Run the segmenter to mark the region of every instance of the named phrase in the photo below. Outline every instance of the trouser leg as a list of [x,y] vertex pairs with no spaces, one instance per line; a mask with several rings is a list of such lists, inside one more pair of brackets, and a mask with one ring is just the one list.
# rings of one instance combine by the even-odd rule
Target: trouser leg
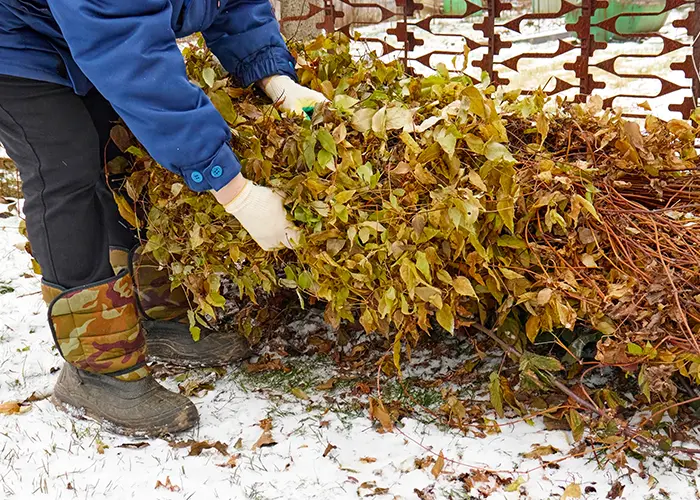
[[[106,173],[106,164],[122,153],[110,138],[110,132],[113,126],[119,121],[119,117],[111,105],[97,90],[93,89],[88,95],[82,98],[84,104],[89,113],[98,136],[100,156],[100,166]],[[111,190],[106,181],[106,175],[102,175],[98,188],[98,195],[103,208],[105,219],[105,226],[107,231],[110,247],[129,250],[138,242],[135,230],[120,216]]]
[[109,237],[105,221],[108,215],[99,193],[104,176],[101,164],[100,137],[84,101],[65,86],[19,78],[0,76],[0,139],[19,170],[22,181],[25,200],[24,211],[33,254],[39,263],[45,280],[60,287],[71,288],[104,280],[114,275],[109,259]]

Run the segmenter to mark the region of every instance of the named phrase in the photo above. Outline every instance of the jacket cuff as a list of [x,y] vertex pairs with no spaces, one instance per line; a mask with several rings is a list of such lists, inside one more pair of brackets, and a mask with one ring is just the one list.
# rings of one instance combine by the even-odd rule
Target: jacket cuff
[[237,76],[243,87],[247,87],[265,78],[276,75],[286,75],[298,82],[295,66],[295,60],[288,50],[273,46],[269,46],[255,54],[249,61],[244,61],[240,63]]
[[197,192],[221,189],[240,173],[241,169],[241,165],[228,144],[224,144],[214,156],[212,159],[199,165],[181,169],[181,175],[190,189]]

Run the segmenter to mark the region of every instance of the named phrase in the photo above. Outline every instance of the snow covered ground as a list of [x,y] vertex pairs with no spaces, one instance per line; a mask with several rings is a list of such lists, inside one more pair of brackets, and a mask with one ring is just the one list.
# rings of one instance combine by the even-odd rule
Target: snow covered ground
[[[18,414],[0,415],[0,498],[7,499],[213,499],[350,499],[370,497],[380,499],[459,499],[482,498],[493,489],[489,499],[560,499],[568,485],[577,484],[585,499],[604,499],[617,480],[623,486],[622,499],[700,498],[700,481],[695,473],[677,466],[667,457],[647,461],[645,472],[633,458],[624,470],[600,469],[592,456],[568,459],[545,468],[540,460],[522,456],[538,445],[552,445],[556,450],[544,459],[552,461],[562,458],[572,447],[570,432],[546,430],[538,418],[533,424],[500,422],[501,432],[479,438],[419,420],[404,419],[400,431],[379,434],[363,409],[351,411],[334,399],[366,400],[364,394],[348,398],[347,393],[313,389],[315,384],[335,376],[333,364],[319,355],[285,360],[295,367],[294,381],[281,383],[233,366],[203,397],[193,397],[202,415],[198,429],[177,439],[220,441],[229,446],[226,455],[212,448],[190,457],[188,448],[173,448],[164,440],[135,441],[104,432],[92,423],[73,420],[42,398],[50,393],[62,362],[52,345],[38,278],[32,274],[29,256],[22,250],[26,240],[18,233],[19,217],[0,217],[0,404],[34,397]],[[518,481],[509,493],[505,488],[492,488],[487,480],[466,492],[462,474],[475,472],[472,467],[490,468],[502,478]],[[464,358],[413,367],[414,374],[451,369]],[[197,371],[164,381],[167,387],[177,391],[178,381],[210,378],[211,372]],[[268,427],[275,445],[252,449]],[[438,453],[443,452],[446,465],[436,479],[432,472]],[[300,384],[305,392],[289,391],[284,384]],[[314,317],[298,325],[308,329]]]

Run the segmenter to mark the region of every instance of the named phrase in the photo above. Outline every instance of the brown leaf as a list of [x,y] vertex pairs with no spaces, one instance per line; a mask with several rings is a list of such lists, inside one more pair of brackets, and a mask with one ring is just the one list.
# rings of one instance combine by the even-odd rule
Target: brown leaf
[[266,418],[261,420],[260,420],[258,425],[265,431],[268,431],[272,429],[273,425],[272,419],[270,418]]
[[324,457],[324,458],[328,456],[329,452],[330,454],[332,450],[337,449],[337,446],[333,445],[330,443],[328,443],[326,448],[322,456]]
[[4,403],[0,403],[0,414],[9,415],[13,414],[20,413],[21,407],[19,402],[8,402]]
[[174,448],[185,448],[189,447],[190,449],[188,456],[199,456],[205,449],[215,449],[224,455],[228,455],[228,445],[218,441],[214,442],[204,441],[187,440],[185,441],[169,442],[170,446]]
[[169,476],[167,476],[165,481],[164,483],[159,480],[157,482],[155,486],[155,489],[164,488],[172,492],[178,492],[180,491],[180,487],[171,483]]
[[611,488],[606,497],[609,500],[613,500],[621,497],[624,491],[625,487],[618,479],[613,484]]
[[260,437],[252,447],[253,450],[260,448],[274,446],[278,443],[273,438],[270,430],[265,430]]
[[523,458],[535,459],[550,455],[555,454],[559,452],[559,450],[550,445],[545,445],[543,446],[534,446],[531,451],[523,454]]
[[242,455],[238,454],[235,454],[237,455],[232,455],[226,463],[218,464],[216,465],[219,467],[229,468],[233,468],[237,465],[237,461],[240,457]]
[[373,457],[361,457],[360,460],[361,462],[366,463],[373,463],[377,461],[377,459]]
[[243,446],[242,439],[243,438],[239,438],[234,445],[234,448],[237,449],[242,449]]
[[393,425],[392,420],[390,416],[384,407],[382,402],[374,398],[370,398],[370,408],[369,410],[371,418],[377,420],[381,424],[382,428],[385,432],[393,432]]
[[336,379],[332,378],[331,379],[316,386],[315,389],[320,390],[331,390],[336,382]]
[[442,451],[440,451],[440,453],[434,465],[431,470],[432,475],[437,479],[440,474],[442,473],[444,466],[445,461],[444,456]]
[[434,485],[431,484],[422,490],[418,490],[417,488],[414,488],[414,492],[419,499],[420,500],[435,500],[436,498],[434,494]]
[[320,428],[328,428],[330,424],[330,422],[326,420],[324,420],[320,422],[319,425]]
[[132,443],[124,443],[120,445],[116,446],[120,448],[133,449],[139,449],[144,448],[150,446],[150,443],[146,442],[136,442]]
[[129,133],[125,127],[121,125],[117,125],[112,128],[110,132],[110,138],[120,150],[120,151],[125,152],[131,145],[131,141]]
[[50,395],[51,394],[42,394],[35,392],[33,392],[30,396],[23,401],[23,403],[28,403],[40,401],[47,399]]

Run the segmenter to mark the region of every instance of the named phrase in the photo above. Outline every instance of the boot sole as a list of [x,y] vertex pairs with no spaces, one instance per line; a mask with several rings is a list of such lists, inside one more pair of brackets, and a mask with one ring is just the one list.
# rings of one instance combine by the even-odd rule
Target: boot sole
[[165,432],[158,433],[158,432],[141,431],[119,426],[107,420],[102,417],[91,412],[84,407],[78,407],[69,403],[62,401],[53,394],[49,399],[56,408],[73,418],[80,420],[93,422],[99,425],[101,429],[111,433],[123,436],[150,439],[154,439],[164,437],[172,434]]

